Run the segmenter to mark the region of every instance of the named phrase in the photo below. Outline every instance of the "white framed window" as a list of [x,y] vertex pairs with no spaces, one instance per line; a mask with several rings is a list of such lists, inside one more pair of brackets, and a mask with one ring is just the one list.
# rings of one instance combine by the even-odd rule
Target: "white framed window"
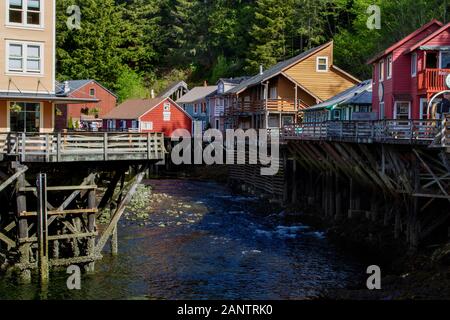
[[114,120],[109,120],[108,119],[107,124],[108,129],[115,129],[116,127],[116,121]]
[[333,110],[332,119],[330,120],[338,121],[336,120],[341,120],[341,110]]
[[393,62],[393,58],[391,54],[387,59],[387,79],[391,79],[392,78]]
[[416,76],[417,72],[417,53],[413,53],[411,57],[411,76],[414,77]]
[[43,28],[43,10],[44,6],[43,4],[44,0],[6,0],[7,24],[9,26],[28,27],[37,28],[35,27]]
[[270,87],[270,97],[268,98],[273,99],[278,99],[278,92],[277,87],[273,86],[275,87]]
[[316,66],[316,71],[319,72],[327,72],[328,70],[328,57],[317,57]]
[[411,103],[408,101],[397,101],[395,102],[394,115],[394,119],[399,120],[407,120],[411,119]]
[[196,104],[194,104],[194,114],[197,114],[198,112],[198,105]]
[[43,45],[40,43],[23,43],[19,42],[7,41],[6,44],[7,47],[6,70],[11,73],[43,74]]
[[149,121],[143,121],[142,123],[141,121],[141,126],[142,130],[153,130],[153,122]]
[[384,68],[385,64],[384,60],[381,60],[379,63],[379,69],[378,67],[379,75],[379,80],[380,82],[384,81]]

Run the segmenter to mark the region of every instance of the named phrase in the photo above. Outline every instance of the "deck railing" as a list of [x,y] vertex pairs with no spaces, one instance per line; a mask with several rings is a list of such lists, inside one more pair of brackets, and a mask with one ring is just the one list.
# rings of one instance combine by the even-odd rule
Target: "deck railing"
[[264,111],[275,112],[288,112],[295,113],[307,107],[301,100],[297,100],[297,104],[294,99],[269,99],[267,100],[256,100],[237,102],[233,103],[230,107],[225,108],[225,114],[228,115],[243,113],[264,112]]
[[448,89],[445,82],[446,78],[450,73],[450,69],[426,69],[418,73],[418,90],[420,91],[435,92],[439,92]]
[[[304,123],[295,125],[285,126],[282,131],[283,138],[288,139],[311,140],[332,140],[343,141],[366,142],[402,143],[421,144],[433,144],[437,145],[441,144],[439,137],[442,135],[443,122],[440,120],[383,120],[379,121],[330,121],[319,123]],[[443,136],[449,136],[449,129]]]
[[165,150],[164,145],[164,137],[162,133],[114,133],[106,132],[90,133],[86,132],[84,133],[39,133],[35,134],[19,133],[9,133],[1,135],[0,140],[3,156],[15,157],[22,162],[64,162],[87,161],[105,161],[128,160],[158,160],[163,159]]

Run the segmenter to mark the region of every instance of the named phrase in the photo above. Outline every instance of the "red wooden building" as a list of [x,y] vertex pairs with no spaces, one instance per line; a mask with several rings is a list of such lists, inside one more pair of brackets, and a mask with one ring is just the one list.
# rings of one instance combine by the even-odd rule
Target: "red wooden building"
[[191,133],[192,123],[192,117],[187,113],[177,104],[169,98],[160,97],[153,99],[134,99],[128,100],[112,110],[112,111],[103,117],[103,126],[109,131],[146,132],[162,132],[166,136],[170,136],[177,129],[185,129]]
[[[57,105],[55,120],[55,130],[67,129],[69,127],[76,128],[77,125],[82,129],[88,129],[94,125],[100,129],[102,126],[102,117],[111,111],[117,104],[117,96],[111,91],[94,80],[74,80],[56,84],[61,94],[71,98],[93,99],[96,102],[85,103]],[[72,120],[72,125],[68,124]]]
[[435,94],[446,89],[445,80],[450,71],[450,24],[444,25],[435,19],[428,23],[393,45],[370,60],[368,63],[373,65],[373,111],[378,112],[380,119],[426,119],[428,114],[427,106],[430,98]]

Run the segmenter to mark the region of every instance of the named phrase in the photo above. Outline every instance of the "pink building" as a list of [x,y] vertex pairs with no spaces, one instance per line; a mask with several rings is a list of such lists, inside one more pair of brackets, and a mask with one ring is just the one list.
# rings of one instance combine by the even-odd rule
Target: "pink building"
[[426,119],[428,112],[427,107],[429,99],[435,94],[448,88],[445,84],[445,80],[450,71],[450,24],[444,25],[435,19],[428,23],[393,45],[367,62],[373,66],[373,111],[379,114],[380,119]]

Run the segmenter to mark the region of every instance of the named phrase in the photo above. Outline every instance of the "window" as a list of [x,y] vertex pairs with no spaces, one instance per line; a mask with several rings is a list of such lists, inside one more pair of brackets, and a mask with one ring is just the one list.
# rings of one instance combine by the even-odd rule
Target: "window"
[[271,87],[270,90],[270,97],[268,98],[273,99],[278,99],[277,87]]
[[142,123],[142,130],[153,130],[153,122],[145,121],[143,122]]
[[196,104],[194,104],[194,114],[197,114],[198,112],[198,105]]
[[125,120],[121,120],[120,123],[120,128],[122,129],[126,129],[127,127],[127,121]]
[[95,95],[95,88],[91,88],[89,94],[90,96],[94,97]]
[[317,61],[316,70],[318,72],[327,72],[328,70],[328,57],[317,57]]
[[448,51],[441,51],[440,54],[440,68],[445,69],[450,69],[450,52]]
[[380,102],[379,107],[379,119],[381,120],[385,119],[385,106],[384,102]]
[[9,0],[9,5],[8,16],[9,14],[8,22],[14,25],[37,26],[41,26],[41,14],[42,16],[41,0]]
[[417,72],[417,53],[413,53],[411,59],[411,74],[414,78],[416,76]]
[[115,129],[116,127],[116,121],[114,120],[108,120],[107,123],[108,129]]
[[334,110],[333,109],[332,120],[336,121],[337,120],[341,120],[341,110]]
[[379,63],[379,82],[384,81],[384,60],[381,60]]
[[283,126],[292,125],[294,122],[294,117],[292,116],[282,116],[282,124]]
[[42,73],[42,44],[10,43],[8,45],[8,55],[7,70],[10,72],[33,73],[38,74]]
[[40,112],[41,108],[39,103],[10,102],[9,106],[10,108],[10,130],[13,132],[39,132],[40,128],[40,121],[41,117]]
[[392,77],[392,73],[393,59],[392,55],[388,57],[387,62],[387,79],[391,79]]
[[201,106],[202,110],[201,109],[202,113],[206,113],[207,109],[206,103],[204,102],[201,104],[202,108]]
[[410,118],[410,102],[395,102],[395,111],[394,118],[400,120],[409,120]]

